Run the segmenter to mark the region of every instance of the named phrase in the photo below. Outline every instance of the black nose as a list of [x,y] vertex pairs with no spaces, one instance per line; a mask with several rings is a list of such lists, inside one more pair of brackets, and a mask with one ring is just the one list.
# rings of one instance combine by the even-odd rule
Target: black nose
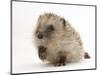
[[40,39],[44,38],[43,37],[43,35],[42,34],[38,34],[37,38],[38,37]]

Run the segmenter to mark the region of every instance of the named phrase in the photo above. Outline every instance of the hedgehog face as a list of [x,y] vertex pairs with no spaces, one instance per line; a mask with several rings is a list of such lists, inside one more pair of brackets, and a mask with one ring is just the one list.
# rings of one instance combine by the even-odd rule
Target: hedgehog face
[[49,38],[53,35],[51,34],[54,34],[55,29],[53,25],[47,25],[49,26],[45,27],[43,31],[38,31],[37,36],[38,39]]
[[56,35],[54,34],[60,34],[62,30],[63,31],[64,30],[65,22],[65,20],[60,17],[56,15],[48,13],[50,14],[47,14],[47,13],[45,14],[40,16],[38,20],[38,26],[36,31],[36,35],[38,39],[49,38],[53,37],[54,36]]

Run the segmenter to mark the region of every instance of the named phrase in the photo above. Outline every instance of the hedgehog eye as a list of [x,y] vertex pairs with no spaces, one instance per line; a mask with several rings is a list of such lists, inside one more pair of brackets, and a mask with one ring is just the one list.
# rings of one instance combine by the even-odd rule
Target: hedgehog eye
[[47,30],[47,32],[54,31],[54,29],[53,25],[49,25],[47,28],[46,32]]

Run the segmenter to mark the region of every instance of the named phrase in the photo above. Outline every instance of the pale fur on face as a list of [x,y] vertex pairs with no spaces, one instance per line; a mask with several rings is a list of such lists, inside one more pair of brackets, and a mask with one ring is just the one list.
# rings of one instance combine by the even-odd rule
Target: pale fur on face
[[[64,18],[52,13],[47,13],[40,15],[38,19],[36,32],[35,33],[35,39],[37,47],[41,46],[46,47],[46,58],[42,60],[47,60],[51,63],[54,63],[59,60],[59,56],[65,56],[66,62],[67,63],[71,62],[75,62],[79,61],[84,58],[84,53],[82,41],[81,42],[80,36],[70,24],[69,22],[64,19]],[[42,34],[43,37],[40,40],[38,37],[39,34]],[[47,28],[52,25],[51,30],[47,29]],[[61,64],[60,65],[61,67]]]

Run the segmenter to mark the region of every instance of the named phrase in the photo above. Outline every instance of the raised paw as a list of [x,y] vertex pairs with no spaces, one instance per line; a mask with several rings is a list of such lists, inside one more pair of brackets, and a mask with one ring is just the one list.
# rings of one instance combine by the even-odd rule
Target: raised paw
[[38,52],[39,58],[43,60],[46,59],[47,53],[46,48],[43,46],[39,46],[38,48]]

